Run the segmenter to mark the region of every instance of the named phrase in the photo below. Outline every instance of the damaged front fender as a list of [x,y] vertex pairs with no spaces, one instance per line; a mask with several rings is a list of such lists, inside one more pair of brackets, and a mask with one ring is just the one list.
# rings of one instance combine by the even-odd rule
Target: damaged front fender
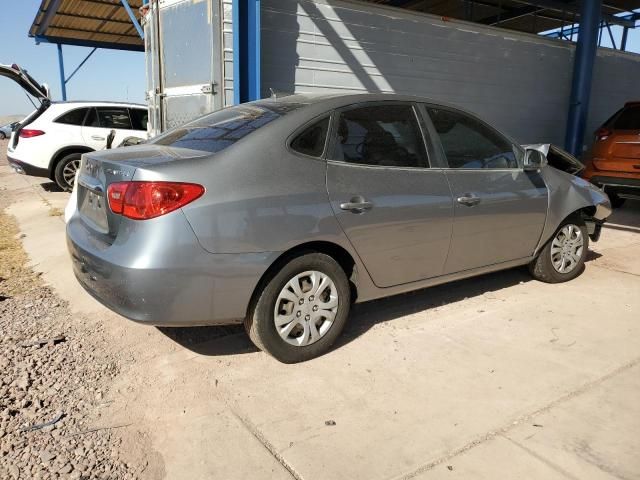
[[579,212],[586,223],[589,235],[594,242],[599,238],[601,226],[612,212],[611,204],[607,195],[600,189],[594,185],[578,177],[556,169],[550,166],[546,166],[539,171],[548,189],[548,212],[542,234],[536,250],[536,255],[552,236],[563,220],[571,215]]

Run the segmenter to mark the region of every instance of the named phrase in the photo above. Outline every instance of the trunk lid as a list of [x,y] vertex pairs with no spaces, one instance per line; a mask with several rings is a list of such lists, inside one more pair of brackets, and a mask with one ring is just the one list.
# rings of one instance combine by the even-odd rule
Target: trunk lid
[[77,202],[79,215],[88,227],[100,235],[110,244],[117,235],[123,217],[112,212],[109,207],[107,197],[107,190],[109,185],[116,182],[132,181],[136,172],[140,169],[151,171],[158,166],[181,159],[202,156],[202,152],[195,152],[191,150],[170,148],[153,145],[145,144],[137,146],[87,153],[83,155],[77,179]]
[[50,100],[50,92],[48,86],[45,84],[41,84],[31,77],[26,70],[15,64],[11,65],[4,65],[0,64],[0,75],[15,81],[19,85],[30,95],[37,99],[42,103],[46,100]]
[[23,120],[12,133],[9,145],[14,150],[19,141],[19,135],[21,130],[40,116],[51,104],[49,87],[45,84],[41,84],[28,74],[28,72],[16,64],[10,65],[4,65],[0,64],[0,76],[8,78],[14,81],[28,94],[35,98],[40,104],[35,111]]
[[640,130],[635,131],[615,132],[611,141],[611,151],[608,159],[594,161],[596,168],[604,170],[615,171],[640,174]]

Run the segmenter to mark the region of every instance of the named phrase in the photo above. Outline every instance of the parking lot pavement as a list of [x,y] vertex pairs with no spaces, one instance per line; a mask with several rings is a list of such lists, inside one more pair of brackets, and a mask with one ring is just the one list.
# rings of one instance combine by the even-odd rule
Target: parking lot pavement
[[103,418],[116,424],[131,424],[147,432],[163,461],[166,478],[429,479],[451,478],[478,479],[513,478],[567,479],[640,478],[640,344],[640,202],[630,202],[614,214],[599,243],[593,245],[584,274],[568,284],[550,285],[533,281],[523,269],[515,269],[356,306],[343,340],[330,354],[304,364],[283,365],[255,349],[238,328],[159,329],[134,324],[96,304],[73,280],[64,243],[64,226],[60,217],[50,216],[50,205],[64,205],[66,194],[44,191],[41,180],[7,174],[8,168],[0,161],[0,187],[16,198],[9,212],[17,217],[32,264],[78,313],[88,314],[113,338],[113,347],[127,362],[110,391]]

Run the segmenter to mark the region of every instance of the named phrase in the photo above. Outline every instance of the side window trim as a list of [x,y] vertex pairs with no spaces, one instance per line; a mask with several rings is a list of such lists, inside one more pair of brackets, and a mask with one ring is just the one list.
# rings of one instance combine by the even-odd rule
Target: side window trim
[[[439,167],[433,167],[430,156],[430,150],[420,112],[417,103],[412,101],[391,100],[389,101],[373,101],[361,102],[343,106],[334,110],[332,116],[328,136],[330,140],[325,147],[325,156],[327,162],[343,165],[347,165],[355,167],[383,169],[418,170],[423,171]],[[427,163],[426,167],[399,166],[387,165],[370,165],[346,162],[347,161],[329,158],[329,152],[332,152],[337,140],[338,124],[340,116],[343,112],[360,108],[379,106],[385,106],[387,105],[400,105],[410,107],[413,113],[422,141]]]
[[[332,134],[332,130],[334,111],[329,111],[321,114],[304,123],[301,127],[299,127],[291,134],[286,138],[286,149],[292,154],[315,160],[321,160],[325,161],[329,148],[330,139]],[[326,118],[330,119],[326,134],[322,153],[318,156],[309,155],[293,149],[292,146],[293,141],[308,128],[319,122],[323,121]]]
[[423,103],[424,113],[432,127],[435,134],[435,140],[445,166],[441,168],[446,170],[457,171],[511,171],[523,171],[524,168],[523,161],[516,158],[518,166],[514,168],[486,169],[462,168],[454,168],[449,166],[448,162],[439,134],[437,133],[429,115],[428,110],[430,108],[452,112],[456,114],[468,117],[485,126],[500,136],[513,145],[514,145],[521,149],[523,148],[516,142],[486,122],[474,115],[451,107],[435,104],[427,103]]

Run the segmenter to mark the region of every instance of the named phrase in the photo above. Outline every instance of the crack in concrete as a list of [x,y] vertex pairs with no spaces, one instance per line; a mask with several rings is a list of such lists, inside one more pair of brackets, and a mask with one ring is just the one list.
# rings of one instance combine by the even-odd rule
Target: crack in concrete
[[552,462],[541,455],[532,450],[506,435],[499,435],[509,441],[521,449],[525,452],[553,470],[567,478],[573,480],[580,480],[580,478],[572,475],[568,472],[553,462]]
[[547,405],[527,414],[521,416],[516,419],[506,426],[495,431],[491,431],[459,448],[452,451],[431,462],[423,465],[407,473],[392,478],[389,480],[408,480],[428,471],[435,467],[480,445],[499,436],[503,436],[510,431],[536,416],[546,412],[562,403],[574,398],[587,392],[598,386],[613,377],[640,364],[640,358],[637,358],[596,379],[586,383],[574,390],[561,396]]
[[232,407],[227,402],[227,406],[231,412],[241,423],[250,434],[260,442],[260,443],[291,476],[296,480],[304,480],[301,474],[297,472],[291,464],[280,454],[276,448],[265,436],[258,428],[256,425],[247,418],[240,414]]

